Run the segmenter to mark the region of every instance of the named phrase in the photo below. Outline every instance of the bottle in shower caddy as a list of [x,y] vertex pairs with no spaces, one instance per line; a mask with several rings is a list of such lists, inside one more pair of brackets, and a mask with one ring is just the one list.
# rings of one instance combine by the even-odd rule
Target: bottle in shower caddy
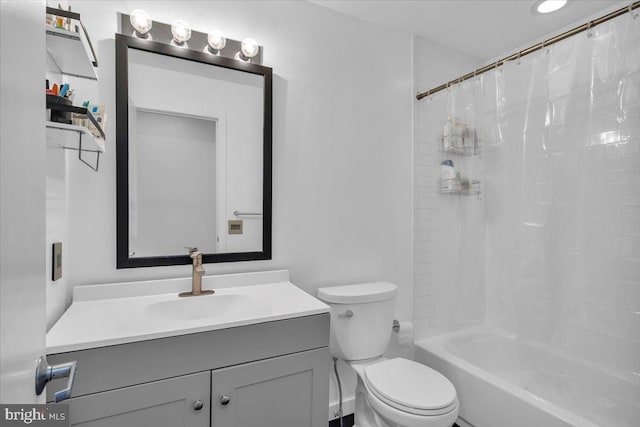
[[444,125],[442,141],[442,151],[447,153],[451,151],[462,154],[476,154],[477,140],[476,130],[472,128],[466,122],[457,117],[453,117],[449,115]]
[[453,147],[453,140],[454,128],[455,126],[454,121],[451,116],[448,116],[444,126],[443,132],[442,147],[443,152],[451,151]]
[[456,172],[452,160],[445,160],[441,162],[441,192],[446,193],[456,192],[456,183],[457,185]]
[[452,142],[453,149],[457,152],[464,152],[465,142],[465,137],[468,132],[468,129],[465,123],[458,118],[457,117],[454,121],[453,135]]

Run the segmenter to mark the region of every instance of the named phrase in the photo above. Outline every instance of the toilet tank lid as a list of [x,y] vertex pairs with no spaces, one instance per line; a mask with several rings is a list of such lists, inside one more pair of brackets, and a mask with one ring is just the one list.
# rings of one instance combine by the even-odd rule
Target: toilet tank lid
[[370,282],[366,283],[320,288],[318,290],[318,298],[328,303],[353,304],[367,303],[392,299],[397,295],[397,285],[387,282]]

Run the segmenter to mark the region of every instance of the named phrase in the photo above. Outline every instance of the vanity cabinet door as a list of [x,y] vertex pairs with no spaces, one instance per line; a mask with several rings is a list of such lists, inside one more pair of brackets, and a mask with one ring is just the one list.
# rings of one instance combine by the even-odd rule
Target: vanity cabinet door
[[212,371],[211,417],[212,427],[326,427],[327,422],[329,367],[331,358],[327,347],[318,349]]
[[69,399],[70,422],[72,426],[93,427],[210,427],[210,371],[145,384]]

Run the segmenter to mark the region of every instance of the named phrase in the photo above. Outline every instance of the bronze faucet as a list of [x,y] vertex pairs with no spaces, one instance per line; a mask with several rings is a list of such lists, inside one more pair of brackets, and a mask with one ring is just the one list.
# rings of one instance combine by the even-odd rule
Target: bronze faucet
[[193,261],[192,274],[192,292],[183,292],[179,294],[179,297],[197,296],[204,295],[210,295],[214,293],[214,290],[202,290],[202,276],[206,273],[202,264],[202,258],[203,254],[196,248],[188,248],[190,257]]

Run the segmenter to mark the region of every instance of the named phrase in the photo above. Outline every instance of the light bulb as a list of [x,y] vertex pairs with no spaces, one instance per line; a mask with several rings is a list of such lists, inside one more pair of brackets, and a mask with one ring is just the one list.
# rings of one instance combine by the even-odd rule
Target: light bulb
[[186,47],[186,42],[190,39],[191,35],[191,29],[190,25],[186,22],[182,20],[176,20],[171,24],[171,29],[173,36],[172,44],[180,46]]
[[254,39],[250,38],[245,38],[241,44],[241,50],[242,56],[244,56],[247,60],[252,57],[256,56],[259,50],[259,45]]
[[208,42],[208,49],[210,53],[215,54],[219,54],[219,51],[225,47],[226,43],[226,39],[224,35],[220,30],[215,29],[210,31],[207,38]]
[[132,12],[130,16],[130,22],[133,27],[135,31],[134,35],[141,38],[146,38],[150,36],[148,34],[152,27],[152,19],[144,10],[138,9]]
[[537,1],[532,8],[532,12],[539,14],[545,14],[554,12],[560,9],[565,6],[568,2],[568,0],[544,0],[542,1]]

